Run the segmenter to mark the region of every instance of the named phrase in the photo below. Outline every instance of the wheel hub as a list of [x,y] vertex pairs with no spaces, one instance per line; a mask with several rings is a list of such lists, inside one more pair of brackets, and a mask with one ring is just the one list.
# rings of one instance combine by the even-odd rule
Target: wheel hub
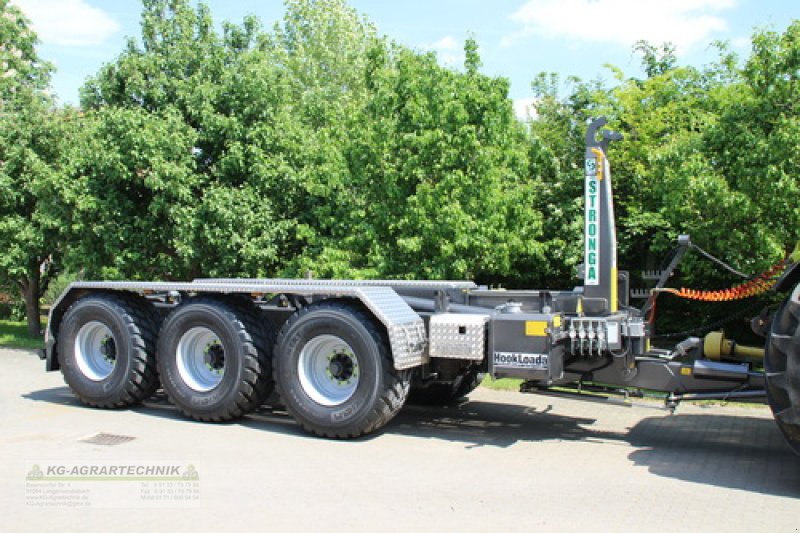
[[224,368],[224,349],[219,342],[212,342],[205,347],[204,352],[204,360],[205,364],[209,370],[218,374],[221,374]]
[[351,379],[356,375],[357,364],[349,354],[343,352],[334,354],[329,357],[329,361],[328,374],[331,379],[336,382],[343,385],[349,384]]
[[343,404],[353,396],[359,384],[359,365],[358,358],[347,342],[335,335],[325,334],[311,339],[303,346],[298,359],[298,369],[300,384],[307,395],[315,402],[321,405],[330,407]]
[[102,381],[111,375],[115,367],[117,355],[116,344],[111,329],[101,321],[91,321],[84,324],[77,333],[74,346],[77,367],[83,375],[93,381]]
[[116,348],[114,338],[110,336],[105,336],[100,342],[100,352],[103,356],[106,361],[114,363],[116,359]]
[[177,370],[181,378],[187,386],[198,392],[207,392],[217,387],[224,377],[226,365],[225,349],[219,337],[215,332],[208,328],[200,326],[189,329],[181,337],[178,343],[176,357]]

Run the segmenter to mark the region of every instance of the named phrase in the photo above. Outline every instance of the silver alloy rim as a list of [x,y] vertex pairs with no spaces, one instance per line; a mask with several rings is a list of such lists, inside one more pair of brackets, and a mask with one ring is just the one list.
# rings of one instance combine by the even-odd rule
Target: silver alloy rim
[[116,342],[110,328],[101,322],[97,321],[89,321],[79,329],[75,341],[75,352],[77,365],[82,374],[93,381],[101,381],[107,378],[112,373],[116,363]]
[[225,370],[225,354],[223,345],[218,336],[210,329],[203,327],[195,327],[185,332],[179,340],[176,359],[178,372],[184,383],[192,389],[198,392],[206,392],[212,390],[222,381]]
[[300,384],[307,395],[315,402],[324,406],[336,406],[342,404],[352,397],[359,383],[360,373],[358,360],[350,346],[342,339],[333,335],[320,335],[306,343],[299,354],[298,367]]

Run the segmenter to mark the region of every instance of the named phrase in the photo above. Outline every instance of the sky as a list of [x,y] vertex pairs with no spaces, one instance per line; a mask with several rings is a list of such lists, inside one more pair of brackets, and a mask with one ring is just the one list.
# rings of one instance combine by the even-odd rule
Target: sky
[[[723,39],[745,58],[749,52],[753,29],[784,31],[793,19],[800,19],[800,0],[352,0],[348,3],[376,25],[380,33],[419,51],[435,51],[441,64],[458,69],[463,62],[463,41],[471,35],[478,41],[485,74],[509,78],[517,115],[524,116],[531,101],[530,83],[539,72],[557,72],[563,76],[576,75],[585,79],[612,78],[604,64],[614,64],[630,75],[640,74],[639,58],[631,52],[633,44],[642,38],[653,43],[672,42],[677,48],[679,63],[699,66],[716,59],[712,43]],[[56,65],[52,88],[61,103],[78,104],[78,88],[102,66],[119,56],[127,37],[139,37],[140,0],[12,0],[30,19],[41,41],[40,55]],[[224,21],[239,22],[247,15],[256,15],[267,28],[280,21],[284,12],[283,0],[206,0],[217,23]]]

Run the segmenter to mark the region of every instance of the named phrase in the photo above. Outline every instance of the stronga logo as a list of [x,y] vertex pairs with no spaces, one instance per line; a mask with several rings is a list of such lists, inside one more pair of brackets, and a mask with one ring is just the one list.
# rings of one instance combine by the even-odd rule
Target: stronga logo
[[593,157],[586,160],[585,220],[585,270],[584,281],[585,285],[599,285],[599,280],[599,223],[599,183],[597,177],[597,162]]

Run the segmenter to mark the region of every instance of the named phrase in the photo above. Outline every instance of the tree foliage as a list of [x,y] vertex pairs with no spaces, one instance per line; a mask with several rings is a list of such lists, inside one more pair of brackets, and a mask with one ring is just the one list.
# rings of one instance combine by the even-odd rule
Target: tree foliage
[[[612,127],[625,133],[625,140],[612,146],[610,153],[615,181],[615,194],[622,265],[634,271],[659,268],[661,260],[674,247],[677,235],[688,232],[696,243],[745,272],[758,274],[792,250],[800,237],[798,201],[800,132],[797,119],[800,40],[800,21],[793,22],[783,34],[761,30],[753,36],[753,54],[743,63],[723,44],[719,44],[719,60],[702,68],[679,66],[670,45],[659,48],[639,42],[646,78],[629,78],[613,67],[614,85],[570,79],[567,95],[559,95],[559,79],[542,74],[533,85],[539,96],[539,119],[531,125],[532,134],[553,152],[561,170],[572,160],[579,160],[580,136],[586,116],[608,115]],[[682,279],[672,282],[708,290],[730,286],[738,281],[712,264],[690,255],[681,268]],[[681,326],[695,325],[706,310],[692,309]],[[566,189],[560,197],[561,205],[568,205],[578,191]]]
[[[318,226],[312,244],[331,263],[324,275],[354,274],[409,278],[473,277],[494,279],[518,276],[519,258],[535,254],[541,220],[533,210],[533,186],[524,179],[526,160],[524,132],[512,115],[506,80],[493,80],[468,69],[466,75],[441,68],[435,58],[376,41],[365,73],[370,93],[355,118],[349,138],[343,140],[340,149],[345,162],[344,181],[335,193],[334,208],[316,219],[326,225]],[[320,264],[314,256],[302,255],[297,262],[310,268]]]
[[[703,68],[677,66],[671,47],[658,48],[640,42],[646,79],[627,78],[615,68],[615,86],[573,80],[569,94],[561,98],[553,88],[540,99],[540,119],[531,129],[554,152],[576,160],[582,120],[587,115],[609,115],[611,126],[624,132],[627,138],[611,148],[623,264],[647,268],[647,254],[661,255],[670,250],[678,233],[690,233],[698,244],[734,263],[740,270],[759,272],[791,250],[798,238],[798,174],[797,86],[800,22],[793,23],[782,36],[773,32],[758,32],[754,37],[754,53],[743,65],[721,44],[719,61]],[[687,281],[712,284],[718,278],[712,271],[697,264],[687,270]],[[539,89],[548,78],[541,77],[534,87]]]
[[[141,44],[132,40],[116,61],[104,67],[83,89],[83,106],[89,110],[86,157],[81,166],[83,202],[89,209],[78,218],[82,235],[76,253],[90,273],[106,277],[262,276],[268,274],[298,275],[310,270],[321,276],[384,277],[472,277],[518,280],[526,276],[520,268],[538,255],[541,218],[534,209],[535,184],[526,178],[529,153],[523,127],[515,120],[508,96],[508,81],[480,75],[477,45],[468,40],[465,73],[441,68],[433,55],[415,52],[377,36],[374,28],[341,0],[295,0],[288,2],[285,20],[267,33],[251,18],[239,26],[227,23],[221,36],[216,34],[207,7],[192,8],[184,1],[149,0],[144,4]],[[106,212],[96,212],[103,203],[114,207]],[[162,228],[154,238],[146,238],[157,228]]]
[[39,299],[58,268],[62,247],[61,203],[56,193],[65,178],[65,149],[72,132],[72,112],[68,110],[55,111],[46,92],[52,67],[38,57],[35,48],[37,38],[23,14],[6,0],[0,0],[0,211],[2,215],[0,221],[0,286],[14,286],[24,302],[29,334],[38,336],[40,329],[40,314]]

